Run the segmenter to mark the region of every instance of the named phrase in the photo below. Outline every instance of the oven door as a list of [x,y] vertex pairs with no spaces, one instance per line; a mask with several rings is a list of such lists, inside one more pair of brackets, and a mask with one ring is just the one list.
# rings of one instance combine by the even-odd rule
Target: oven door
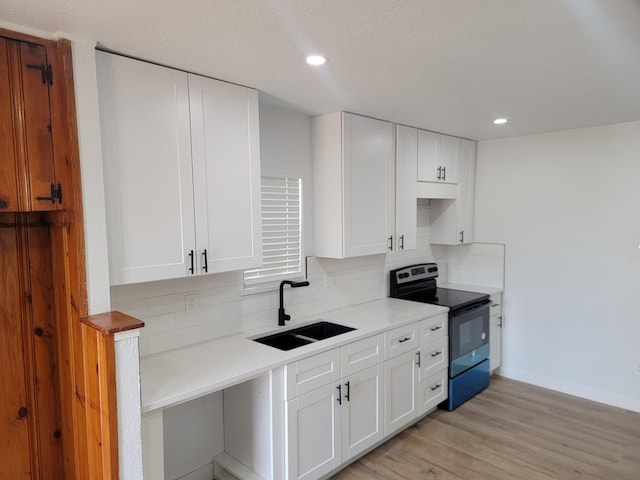
[[449,325],[450,347],[450,377],[452,378],[478,364],[489,357],[489,314],[490,302],[486,301],[451,313]]

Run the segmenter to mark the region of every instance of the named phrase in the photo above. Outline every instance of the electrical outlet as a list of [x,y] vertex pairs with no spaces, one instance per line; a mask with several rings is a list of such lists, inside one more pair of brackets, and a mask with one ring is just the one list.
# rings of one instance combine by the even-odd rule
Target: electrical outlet
[[634,369],[633,371],[634,375],[639,376],[640,376],[640,360],[636,360],[634,365]]
[[189,295],[185,295],[185,310],[188,314],[189,313],[193,311],[199,307],[199,295],[197,294],[187,294]]

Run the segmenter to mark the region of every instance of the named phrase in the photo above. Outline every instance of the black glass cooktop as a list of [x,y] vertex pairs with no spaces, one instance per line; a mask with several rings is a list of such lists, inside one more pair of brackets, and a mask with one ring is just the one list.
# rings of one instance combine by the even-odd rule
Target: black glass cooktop
[[435,296],[431,295],[425,295],[424,293],[412,295],[410,294],[402,297],[402,298],[419,302],[439,305],[448,307],[452,309],[456,309],[463,308],[471,304],[489,299],[489,295],[480,293],[458,290],[443,288],[436,288]]

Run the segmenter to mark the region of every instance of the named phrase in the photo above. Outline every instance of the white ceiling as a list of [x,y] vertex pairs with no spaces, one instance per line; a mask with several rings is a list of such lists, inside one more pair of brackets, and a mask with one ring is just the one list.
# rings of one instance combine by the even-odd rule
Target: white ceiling
[[[0,0],[0,21],[52,32],[62,32],[97,40],[101,47],[166,65],[257,88],[270,103],[313,114],[344,110],[474,139],[487,139],[614,123],[640,120],[640,0],[55,0]],[[320,68],[307,66],[303,58],[311,52],[329,56],[328,64]],[[491,122],[498,115],[511,119],[507,126],[496,127]]]

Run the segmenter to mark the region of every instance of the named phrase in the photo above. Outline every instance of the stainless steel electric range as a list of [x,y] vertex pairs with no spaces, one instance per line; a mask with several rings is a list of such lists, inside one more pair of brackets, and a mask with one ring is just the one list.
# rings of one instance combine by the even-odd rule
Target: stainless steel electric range
[[436,263],[423,263],[390,271],[390,297],[419,302],[439,305],[449,307],[449,399],[440,406],[452,410],[487,387],[490,381],[489,358],[490,347],[489,342],[489,310],[490,304],[489,295],[472,292],[437,287],[438,268]]

